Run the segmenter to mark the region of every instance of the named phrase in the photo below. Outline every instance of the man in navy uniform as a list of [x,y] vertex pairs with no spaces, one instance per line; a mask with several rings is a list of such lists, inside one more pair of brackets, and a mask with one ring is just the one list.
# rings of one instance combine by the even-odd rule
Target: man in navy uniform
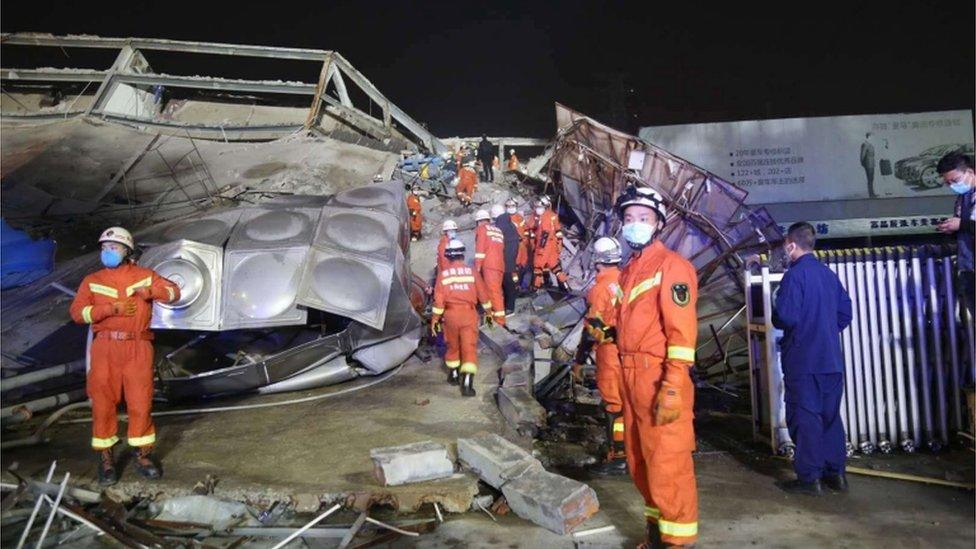
[[976,224],[976,175],[972,157],[958,152],[953,152],[944,156],[937,165],[937,170],[945,182],[957,196],[954,215],[938,226],[938,230],[943,234],[957,234],[957,266],[959,291],[965,306],[972,316],[976,302],[976,292],[974,286],[976,279],[974,264]]
[[835,274],[815,257],[815,230],[809,223],[799,222],[789,227],[785,242],[785,250],[790,260],[790,266],[783,278],[777,292],[772,324],[785,332],[781,342],[781,353],[784,378],[787,423],[790,435],[796,446],[794,466],[798,479],[780,484],[786,492],[813,495],[822,494],[822,484],[833,490],[846,491],[845,463],[846,459],[845,429],[839,413],[844,387],[844,361],[841,350],[840,333],[850,324],[852,317],[851,299]]

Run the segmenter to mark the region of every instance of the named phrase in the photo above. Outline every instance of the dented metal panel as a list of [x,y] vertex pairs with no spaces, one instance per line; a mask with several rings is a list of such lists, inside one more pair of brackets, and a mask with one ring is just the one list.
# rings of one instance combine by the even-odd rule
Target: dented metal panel
[[206,214],[186,219],[182,219],[155,226],[143,232],[137,233],[135,237],[138,245],[143,246],[153,246],[160,245],[183,239],[203,244],[220,247],[224,245],[231,234],[244,210],[239,208]]
[[167,304],[155,303],[151,326],[155,329],[181,329],[215,331],[220,329],[221,286],[223,263],[223,253],[221,248],[187,240],[180,240],[151,248],[143,254],[140,263],[180,286],[181,298],[173,303]]

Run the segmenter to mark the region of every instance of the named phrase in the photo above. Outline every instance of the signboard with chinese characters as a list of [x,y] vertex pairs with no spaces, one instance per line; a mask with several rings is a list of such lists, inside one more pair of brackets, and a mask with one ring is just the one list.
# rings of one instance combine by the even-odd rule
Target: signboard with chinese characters
[[[891,216],[868,218],[809,221],[814,227],[818,238],[840,238],[913,234],[929,232],[936,235],[936,227],[947,219],[947,215],[939,216],[924,215],[926,216]],[[793,222],[778,222],[783,234]]]
[[803,118],[647,127],[640,129],[640,137],[739,185],[748,191],[751,204],[951,195],[936,172],[936,163],[946,153],[957,150],[972,155],[974,139],[972,110],[921,113]]

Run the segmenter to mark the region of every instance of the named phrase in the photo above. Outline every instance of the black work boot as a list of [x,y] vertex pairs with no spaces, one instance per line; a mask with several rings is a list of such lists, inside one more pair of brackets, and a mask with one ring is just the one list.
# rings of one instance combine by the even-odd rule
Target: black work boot
[[640,549],[655,549],[662,548],[665,546],[662,540],[658,524],[657,523],[648,521],[646,524],[646,529],[645,540],[637,547]]
[[474,373],[463,373],[461,379],[461,392],[462,396],[469,397],[477,396],[475,390],[473,386],[474,378]]
[[849,487],[846,479],[846,475],[842,473],[838,474],[828,474],[822,477],[821,483],[831,490],[844,493],[848,492]]
[[162,474],[161,470],[155,461],[152,455],[152,446],[146,446],[134,449],[133,454],[133,463],[138,474],[147,479],[154,480],[161,478]]
[[108,448],[96,452],[96,458],[98,463],[97,470],[97,476],[99,484],[103,486],[110,486],[116,484],[118,480],[118,475],[115,466],[112,448]]
[[621,415],[620,413],[605,412],[605,427],[609,451],[604,462],[595,465],[587,469],[593,474],[603,476],[625,475],[628,471],[627,466],[624,442],[614,440],[614,428],[616,421]]
[[455,385],[459,385],[459,375],[458,368],[450,368],[449,371],[448,380],[449,384]]
[[778,486],[787,493],[814,496],[822,496],[822,491],[820,479],[809,482],[802,481],[798,479],[778,483]]

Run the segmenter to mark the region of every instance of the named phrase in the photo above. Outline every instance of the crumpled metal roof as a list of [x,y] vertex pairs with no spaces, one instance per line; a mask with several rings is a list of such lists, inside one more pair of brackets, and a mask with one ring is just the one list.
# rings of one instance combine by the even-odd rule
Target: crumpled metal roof
[[[618,234],[620,221],[613,210],[614,201],[628,185],[652,187],[666,198],[670,215],[660,238],[667,246],[691,261],[699,275],[699,367],[707,368],[710,364],[707,358],[715,343],[711,338],[711,326],[721,326],[743,308],[742,267],[745,255],[763,251],[782,240],[781,230],[764,208],[753,209],[745,204],[747,191],[687,161],[636,137],[613,129],[562,105],[556,104],[557,136],[545,156],[549,158],[544,179],[559,190],[569,206],[586,228],[591,241],[600,236]],[[589,266],[589,252],[581,245],[582,252],[576,258],[585,269]]]

